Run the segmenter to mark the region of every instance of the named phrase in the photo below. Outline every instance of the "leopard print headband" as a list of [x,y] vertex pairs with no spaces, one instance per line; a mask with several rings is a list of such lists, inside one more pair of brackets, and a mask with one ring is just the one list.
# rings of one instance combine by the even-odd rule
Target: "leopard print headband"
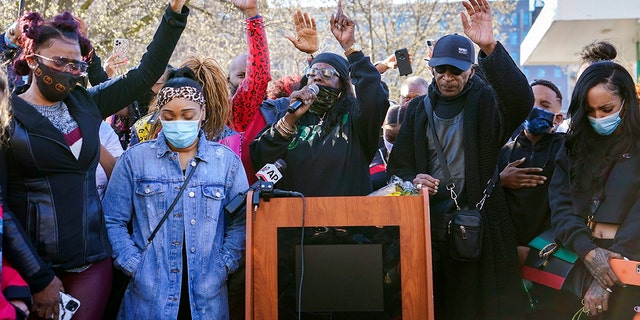
[[161,89],[157,96],[157,104],[158,108],[160,108],[172,100],[176,98],[182,98],[198,103],[202,108],[205,104],[204,94],[194,87],[184,86],[182,87],[165,87]]

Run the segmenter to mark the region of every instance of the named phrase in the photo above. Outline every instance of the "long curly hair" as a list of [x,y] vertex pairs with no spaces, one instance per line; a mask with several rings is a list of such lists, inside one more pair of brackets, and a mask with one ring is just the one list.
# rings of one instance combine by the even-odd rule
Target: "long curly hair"
[[31,71],[25,58],[37,52],[40,48],[52,46],[51,40],[55,39],[78,44],[80,48],[83,60],[89,64],[93,56],[93,49],[91,43],[87,38],[83,36],[79,30],[79,24],[71,13],[65,11],[61,14],[57,15],[50,21],[45,21],[37,12],[30,12],[23,15],[20,20],[20,26],[22,29],[22,45],[23,49],[21,54],[14,62],[14,67],[16,74],[23,76],[28,75]]
[[[602,61],[590,65],[583,73],[577,82],[571,98],[570,107],[572,121],[566,137],[567,152],[571,162],[570,169],[571,185],[574,190],[600,190],[614,164],[621,155],[630,151],[634,148],[640,135],[640,112],[633,79],[627,70],[619,64],[609,61]],[[598,85],[604,85],[607,90],[624,102],[620,114],[622,119],[619,132],[614,136],[602,136],[595,132],[589,122],[588,115],[591,108],[587,96],[589,90]]]
[[[206,116],[202,126],[208,140],[215,140],[219,139],[231,117],[232,110],[229,89],[227,85],[227,81],[226,74],[215,59],[206,57],[190,56],[183,61],[179,68],[187,67],[194,72],[195,79],[202,87],[206,102],[205,106]],[[149,132],[150,139],[154,139],[156,133],[160,131],[161,125],[161,121],[154,121]]]

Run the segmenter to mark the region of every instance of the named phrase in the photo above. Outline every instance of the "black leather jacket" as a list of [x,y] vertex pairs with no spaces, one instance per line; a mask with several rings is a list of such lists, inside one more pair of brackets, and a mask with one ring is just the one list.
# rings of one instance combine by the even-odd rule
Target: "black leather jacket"
[[[45,274],[52,276],[45,261],[52,264],[54,270],[64,270],[84,266],[107,258],[111,253],[100,202],[96,189],[95,172],[99,157],[99,143],[98,131],[102,119],[128,105],[149,88],[161,77],[185,26],[188,9],[184,8],[182,13],[175,13],[168,6],[160,25],[139,66],[129,71],[126,75],[87,89],[76,87],[64,101],[83,134],[82,148],[78,159],[72,154],[64,137],[48,120],[15,93],[10,97],[13,115],[9,142],[0,149],[0,179],[6,219],[3,238],[8,259],[27,281],[34,293],[45,287]],[[19,221],[33,245],[23,242],[24,233],[14,222]],[[18,93],[27,88],[18,88]]]

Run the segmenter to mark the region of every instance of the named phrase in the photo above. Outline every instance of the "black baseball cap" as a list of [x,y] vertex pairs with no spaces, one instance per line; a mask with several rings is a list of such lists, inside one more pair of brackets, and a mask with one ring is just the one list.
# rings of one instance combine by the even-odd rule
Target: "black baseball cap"
[[447,35],[439,39],[434,46],[431,58],[429,61],[429,66],[434,67],[442,65],[450,65],[465,71],[470,69],[475,60],[475,50],[472,42],[466,37],[456,34],[450,34],[452,35]]

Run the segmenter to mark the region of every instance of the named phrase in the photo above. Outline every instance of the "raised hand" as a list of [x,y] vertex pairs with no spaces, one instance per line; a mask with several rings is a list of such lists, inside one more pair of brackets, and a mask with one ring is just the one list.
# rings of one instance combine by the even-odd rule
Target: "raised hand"
[[464,31],[468,38],[478,45],[483,52],[488,55],[492,53],[496,45],[496,41],[493,35],[493,30],[491,9],[487,0],[471,0],[467,2],[462,3],[466,10],[469,17],[468,19],[464,12],[460,13]]
[[316,22],[314,18],[309,17],[308,13],[298,10],[294,15],[293,19],[297,34],[297,38],[290,36],[285,37],[300,51],[311,54],[319,50]]
[[331,26],[331,30],[335,38],[339,42],[343,49],[347,50],[349,48],[355,43],[355,22],[343,13],[341,0],[339,0],[338,3],[336,13],[332,14],[330,21]]
[[231,3],[237,8],[244,12],[246,18],[250,18],[258,15],[258,11],[257,0],[231,0]]
[[125,56],[124,56],[120,53],[116,53],[109,56],[109,57],[106,61],[104,68],[105,71],[110,78],[117,74],[118,70],[119,70],[124,67],[129,63],[129,59]]
[[170,6],[173,11],[177,13],[181,13],[183,7],[186,2],[186,0],[170,0]]

